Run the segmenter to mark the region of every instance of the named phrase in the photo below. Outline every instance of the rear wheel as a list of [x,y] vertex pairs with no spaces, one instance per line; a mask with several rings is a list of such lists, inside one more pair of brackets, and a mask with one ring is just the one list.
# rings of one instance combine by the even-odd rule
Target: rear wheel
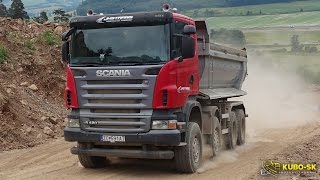
[[[78,154],[78,158],[82,166],[86,168],[101,168],[105,167],[108,163],[108,161],[106,157],[102,157],[92,156]],[[83,143],[78,143],[78,148],[81,148],[85,149],[91,147],[87,144]]]
[[220,150],[221,146],[221,126],[217,117],[214,117],[213,120],[213,132],[209,137],[209,142],[211,146],[213,154],[213,156],[217,156]]
[[245,135],[246,125],[245,114],[243,109],[237,109],[236,112],[236,114],[238,122],[238,135],[237,144],[240,145],[244,144],[245,142]]
[[200,166],[202,162],[202,137],[200,128],[198,124],[193,122],[189,122],[188,125],[186,133],[186,139],[187,145],[182,147],[177,147],[175,150],[175,159],[176,167],[179,172],[186,173],[194,173]]
[[229,119],[228,123],[228,127],[227,144],[227,148],[230,149],[235,149],[237,142],[237,137],[238,133],[237,128],[237,120],[236,113],[233,111],[232,110],[229,114],[230,118],[229,116],[230,121]]

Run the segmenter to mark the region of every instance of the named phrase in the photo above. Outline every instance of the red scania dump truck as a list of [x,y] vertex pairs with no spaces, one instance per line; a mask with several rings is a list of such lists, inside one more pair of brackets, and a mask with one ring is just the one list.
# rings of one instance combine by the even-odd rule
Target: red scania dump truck
[[202,158],[203,144],[209,144],[212,148],[212,155],[216,156],[222,148],[232,149],[245,142],[245,108],[242,102],[227,99],[247,95],[240,89],[247,74],[247,55],[245,51],[222,46],[210,42],[208,30],[205,21],[197,21],[177,13],[168,11],[101,15],[75,17],[70,20],[70,30],[62,35],[64,43],[62,49],[63,60],[67,62],[67,83],[65,92],[66,106],[71,110],[68,116],[68,124],[64,131],[65,140],[71,142],[78,142],[77,146],[71,149],[71,153],[77,155],[81,164],[86,168],[95,168],[107,166],[107,158],[112,157],[158,159],[174,159],[178,172],[193,173],[201,166]]

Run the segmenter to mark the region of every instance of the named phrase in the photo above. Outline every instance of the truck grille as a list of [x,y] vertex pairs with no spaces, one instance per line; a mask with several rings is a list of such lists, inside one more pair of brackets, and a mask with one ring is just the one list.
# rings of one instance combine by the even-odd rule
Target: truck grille
[[119,118],[113,119],[105,118],[101,119],[97,118],[90,119],[98,123],[95,125],[91,125],[87,128],[90,130],[97,131],[105,130],[103,131],[112,132],[116,132],[120,131],[125,132],[143,132],[146,127],[145,127],[148,123],[144,121],[142,120],[144,119],[129,119]]
[[121,133],[146,132],[150,130],[150,126],[152,111],[150,103],[153,97],[150,91],[150,83],[143,83],[150,80],[144,79],[133,80],[127,79],[123,80],[120,79],[116,80],[82,80],[81,85],[81,112],[80,114],[84,129],[88,131],[102,132]]

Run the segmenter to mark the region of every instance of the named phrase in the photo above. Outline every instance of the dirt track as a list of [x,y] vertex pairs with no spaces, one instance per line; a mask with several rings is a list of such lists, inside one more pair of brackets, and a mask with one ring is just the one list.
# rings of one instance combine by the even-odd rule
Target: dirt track
[[314,125],[301,128],[283,129],[274,129],[266,130],[258,135],[254,135],[255,131],[251,131],[246,145],[242,147],[238,147],[235,151],[230,151],[222,152],[218,158],[214,160],[207,160],[197,174],[189,175],[182,175],[176,173],[171,161],[131,160],[113,159],[111,166],[105,169],[93,170],[89,170],[82,168],[78,162],[77,157],[70,154],[69,149],[73,144],[64,142],[63,138],[31,149],[23,150],[17,150],[0,154],[1,163],[0,166],[0,179],[155,179],[193,179],[197,178],[202,179],[246,179],[254,177],[256,179],[260,169],[261,160],[272,158],[290,144],[302,141],[315,135],[319,135],[319,125]]

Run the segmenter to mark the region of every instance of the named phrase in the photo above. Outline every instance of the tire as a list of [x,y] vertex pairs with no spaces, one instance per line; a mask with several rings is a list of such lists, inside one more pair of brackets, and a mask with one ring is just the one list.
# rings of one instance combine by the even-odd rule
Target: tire
[[[84,168],[102,168],[107,166],[108,161],[106,157],[99,157],[95,156],[81,155],[79,153],[78,158],[81,164]],[[78,148],[88,148],[88,146],[87,144],[79,143],[78,144]]]
[[244,113],[243,109],[237,109],[236,112],[236,114],[238,122],[238,134],[237,145],[243,145],[245,143],[246,127],[245,113]]
[[200,128],[198,124],[193,122],[189,122],[188,125],[186,133],[186,139],[187,145],[182,147],[179,147],[175,148],[175,158],[174,158],[177,170],[182,173],[194,173],[200,166],[202,162],[202,148],[203,150],[202,143],[202,136]]
[[230,118],[229,116],[230,120],[228,122],[228,129],[229,131],[227,135],[227,149],[234,149],[236,148],[237,140],[237,134],[238,136],[237,127],[237,120],[236,113],[233,111],[232,110],[229,114]]
[[213,157],[217,156],[221,148],[221,126],[219,121],[217,117],[213,117],[213,134],[211,135],[209,135],[209,143],[212,149]]

